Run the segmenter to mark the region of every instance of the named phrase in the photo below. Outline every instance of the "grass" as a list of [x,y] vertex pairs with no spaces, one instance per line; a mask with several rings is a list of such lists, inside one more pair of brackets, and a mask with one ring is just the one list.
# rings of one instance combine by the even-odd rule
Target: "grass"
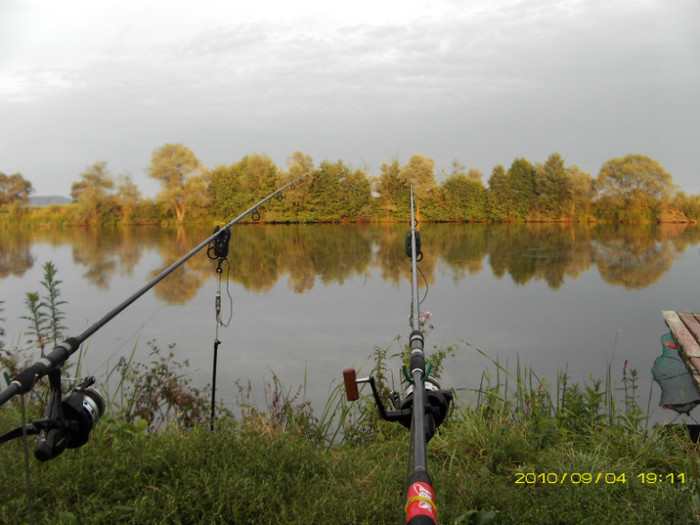
[[[369,403],[346,404],[341,385],[332,385],[326,407],[317,418],[298,391],[285,390],[275,377],[269,386],[268,406],[260,409],[246,400],[242,415],[223,414],[215,432],[210,432],[206,421],[178,420],[175,410],[162,430],[150,432],[128,421],[122,412],[104,416],[87,444],[44,464],[30,460],[35,523],[122,523],[353,524],[402,523],[409,433],[404,428],[377,420],[375,409]],[[562,371],[551,388],[519,362],[514,373],[495,362],[469,403],[463,399],[429,444],[428,462],[434,482],[441,523],[676,523],[700,523],[698,449],[680,430],[647,429],[636,403],[632,403],[629,380],[619,388],[608,379],[573,386]],[[27,520],[23,447],[18,439],[0,447],[3,468],[0,472],[0,523]],[[6,404],[0,411],[0,429],[18,425],[18,404]],[[651,472],[665,476],[663,483],[642,483]],[[176,376],[165,374],[169,382]]]

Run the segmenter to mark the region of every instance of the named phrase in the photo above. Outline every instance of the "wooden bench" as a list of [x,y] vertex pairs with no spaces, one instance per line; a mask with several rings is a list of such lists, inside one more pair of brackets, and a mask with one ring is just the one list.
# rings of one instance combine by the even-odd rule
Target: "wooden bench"
[[665,321],[679,347],[679,352],[686,364],[686,366],[690,372],[696,386],[700,389],[700,313],[669,311],[662,311]]

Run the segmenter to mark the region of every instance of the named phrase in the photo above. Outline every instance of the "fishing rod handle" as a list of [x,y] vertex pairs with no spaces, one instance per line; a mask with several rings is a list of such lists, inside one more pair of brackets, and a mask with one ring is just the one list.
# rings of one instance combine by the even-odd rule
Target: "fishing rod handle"
[[438,517],[437,508],[435,504],[435,497],[431,479],[429,475],[426,471],[414,471],[409,482],[410,484],[406,494],[407,502],[405,508],[407,525],[436,525]]
[[12,380],[9,386],[0,393],[0,406],[8,401],[17,394],[29,392],[39,379],[49,374],[51,371],[61,367],[70,355],[76,351],[80,345],[80,341],[77,338],[71,337],[61,343],[55,346],[51,353],[23,370]]

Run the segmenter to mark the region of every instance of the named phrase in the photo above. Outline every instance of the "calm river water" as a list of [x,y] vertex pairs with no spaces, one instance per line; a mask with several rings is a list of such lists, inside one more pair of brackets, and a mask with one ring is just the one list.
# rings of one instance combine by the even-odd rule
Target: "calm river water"
[[[566,369],[575,380],[604,379],[609,362],[616,382],[621,385],[623,361],[639,371],[639,401],[645,408],[650,392],[654,420],[672,419],[676,414],[657,407],[660,393],[649,371],[661,349],[659,338],[666,330],[661,310],[700,310],[700,230],[697,226],[673,225],[576,226],[555,224],[503,225],[424,224],[420,226],[425,257],[420,266],[429,286],[422,308],[432,313],[427,346],[456,345],[456,356],[449,361],[441,382],[468,399],[478,387],[483,370],[495,370],[475,346],[513,371],[518,359],[551,383],[559,370]],[[227,297],[225,265],[221,316],[231,324],[220,330],[217,394],[233,409],[239,399],[236,381],[251,382],[255,397],[262,403],[265,384],[276,374],[285,388],[293,391],[305,384],[305,395],[319,412],[345,367],[369,368],[373,346],[391,347],[390,353],[398,352],[409,334],[410,262],[402,252],[406,225],[236,225],[232,231],[228,284],[233,306]],[[20,232],[0,231],[0,296],[6,348],[26,341],[25,293],[40,290],[43,263],[51,261],[58,267],[69,335],[78,335],[209,235],[211,230],[142,228],[129,230]],[[177,360],[189,360],[193,385],[202,387],[211,381],[215,324],[216,266],[202,251],[179,272],[165,280],[87,340],[85,371],[104,378],[122,356],[130,354],[136,345],[136,358],[148,362],[150,339],[165,349],[173,342]]]

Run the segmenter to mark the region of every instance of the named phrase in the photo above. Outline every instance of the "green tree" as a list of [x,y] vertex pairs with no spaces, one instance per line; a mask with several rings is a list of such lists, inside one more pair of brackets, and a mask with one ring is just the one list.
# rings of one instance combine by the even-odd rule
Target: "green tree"
[[120,175],[117,195],[119,204],[121,209],[121,220],[124,224],[133,221],[136,210],[141,200],[141,193],[139,189],[132,180],[130,174]]
[[387,221],[398,211],[398,196],[404,187],[399,177],[400,168],[398,159],[394,159],[390,164],[384,163],[381,166],[381,173],[372,180],[374,190],[377,195],[377,202],[380,208],[384,211]]
[[311,180],[310,187],[309,209],[314,219],[324,221],[333,221],[341,219],[343,214],[340,191],[340,180],[346,175],[349,170],[341,161],[334,163],[324,160],[314,172]]
[[71,196],[77,204],[77,216],[80,222],[86,224],[95,224],[99,225],[108,220],[112,208],[109,196],[111,191],[114,187],[114,181],[110,175],[105,161],[98,161],[83,172],[79,181],[72,184],[71,189]]
[[[305,221],[309,220],[308,209],[308,203],[311,196],[311,184],[297,184],[284,192],[283,201],[287,210],[294,210],[288,215],[295,220]],[[280,180],[280,184],[285,184],[299,178],[313,173],[314,169],[314,165],[312,157],[297,150],[287,160],[287,171],[279,174]]]
[[148,170],[149,176],[161,182],[163,188],[157,197],[167,211],[174,211],[179,222],[183,221],[188,211],[196,207],[205,207],[208,202],[207,182],[208,176],[208,171],[201,161],[196,158],[192,150],[180,143],[167,143],[153,152],[150,165]]
[[594,197],[595,190],[593,177],[588,173],[581,170],[576,164],[566,169],[567,183],[567,187],[570,194],[569,200],[570,208],[568,212],[571,218],[577,218],[588,219],[592,218],[591,211],[591,204]]
[[13,174],[8,176],[0,171],[0,205],[16,203],[26,204],[29,200],[29,196],[34,190],[30,181],[26,180],[18,173]]
[[479,178],[471,177],[463,173],[452,173],[442,185],[443,194],[446,208],[446,220],[453,220],[480,221],[487,219],[487,214],[488,198],[486,189]]
[[538,164],[535,166],[536,188],[536,195],[535,208],[538,214],[541,218],[558,220],[564,214],[569,212],[569,200],[571,196],[568,185],[569,181],[567,175],[564,159],[557,153],[552,153],[544,164]]
[[656,161],[646,156],[638,154],[632,154],[621,158],[616,158],[606,161],[599,172],[596,184],[598,198],[601,203],[607,206],[619,208],[617,215],[619,219],[628,220],[645,220],[654,219],[659,209],[662,200],[671,196],[675,193],[676,187],[670,174]]
[[278,168],[268,155],[252,154],[245,157],[237,163],[227,166],[218,166],[211,172],[211,180],[208,190],[212,204],[211,209],[220,219],[233,218],[275,190],[278,183]]
[[408,163],[402,167],[399,173],[399,180],[407,187],[412,184],[414,193],[416,212],[416,219],[420,221],[421,217],[420,211],[422,204],[431,197],[438,186],[436,181],[434,172],[435,164],[434,160],[421,154],[417,154],[412,156]]
[[513,219],[513,212],[515,196],[512,187],[509,175],[500,163],[493,168],[492,173],[488,181],[488,206],[490,218],[500,221]]
[[371,187],[370,182],[365,172],[359,168],[353,171],[346,169],[341,172],[341,177],[339,182],[341,213],[341,218],[354,220],[371,218],[372,212],[372,206]]
[[531,163],[525,158],[516,158],[507,172],[510,179],[510,183],[513,194],[513,208],[514,218],[522,220],[527,219],[534,206],[536,196],[535,187],[535,170]]

